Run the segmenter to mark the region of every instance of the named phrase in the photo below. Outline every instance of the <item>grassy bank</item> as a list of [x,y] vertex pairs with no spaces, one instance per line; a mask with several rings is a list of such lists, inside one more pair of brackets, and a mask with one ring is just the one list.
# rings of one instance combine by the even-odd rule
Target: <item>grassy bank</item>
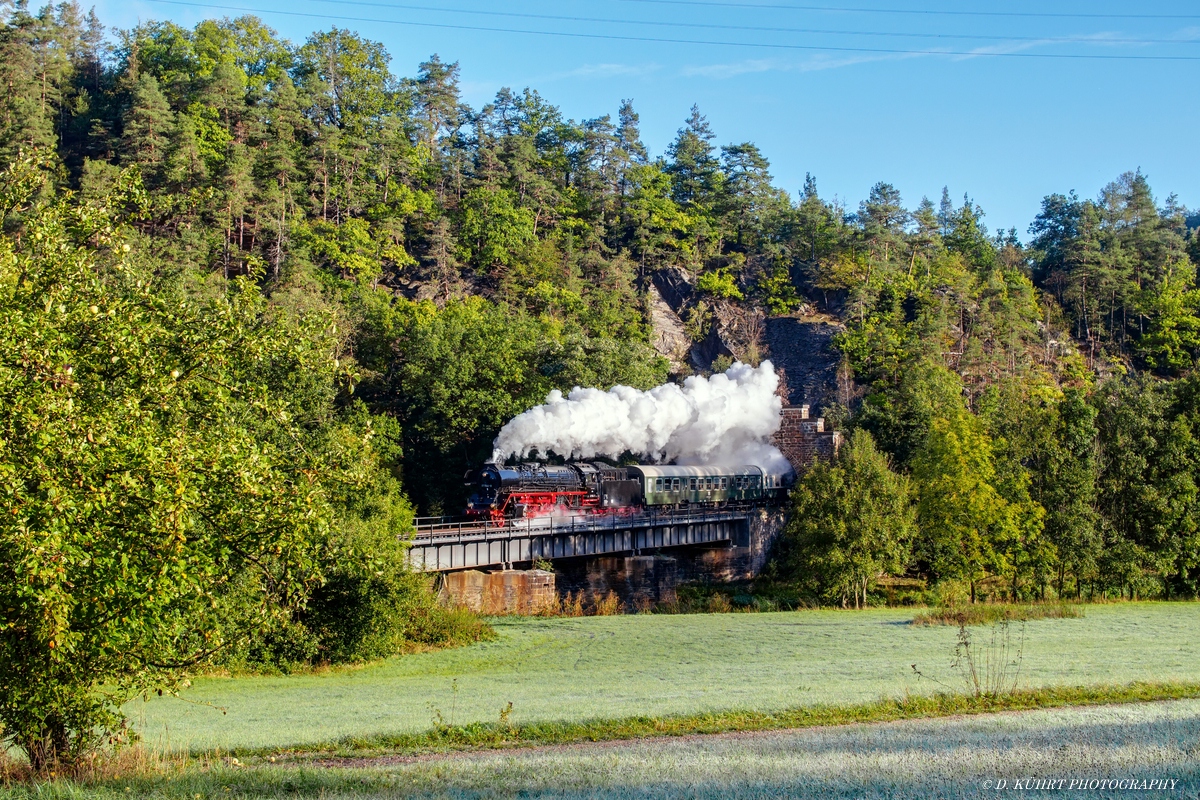
[[[1200,699],[1199,683],[1135,683],[1122,686],[1054,687],[1018,691],[996,697],[949,694],[904,697],[848,706],[803,706],[770,713],[748,710],[660,717],[643,716],[585,722],[550,722],[510,725],[505,722],[481,723],[457,727],[441,726],[420,733],[347,738],[343,741],[290,750],[291,755],[322,754],[355,757],[381,752],[409,756],[452,751],[546,746],[657,737],[772,731],[1037,709],[1189,699]],[[232,753],[238,757],[279,757],[280,751],[269,748]]]
[[[268,763],[228,759],[167,763],[162,769],[78,784],[61,781],[0,787],[0,800],[149,798],[179,800],[222,798],[398,798],[402,797],[709,798],[934,798],[994,797],[994,781],[1029,776],[1177,781],[1175,792],[1138,792],[1146,796],[1191,796],[1200,785],[1200,704],[1199,700],[1028,710],[1021,714],[987,714],[983,703],[930,699],[859,707],[858,715],[909,713],[915,717],[877,725],[857,724],[716,736],[639,739],[611,743],[481,751],[444,756],[329,759]],[[1100,697],[1139,699],[1173,688],[1143,686],[1024,694],[1017,707],[1028,708],[1041,702],[1089,702]],[[1075,790],[1071,797],[1113,797],[1125,793]],[[838,718],[850,721],[844,708]]]
[[[649,615],[547,619],[500,619],[494,623],[500,638],[460,649],[409,655],[353,671],[311,675],[198,679],[182,696],[129,704],[128,713],[151,745],[193,751],[302,747],[331,742],[426,734],[438,725],[454,728],[503,722],[512,726],[597,723],[640,717],[699,716],[744,710],[765,715],[808,706],[861,706],[885,697],[934,695],[946,688],[914,677],[910,664],[954,687],[959,677],[947,668],[957,632],[949,626],[913,626],[911,609],[671,616]],[[1026,625],[1021,687],[1119,685],[1139,681],[1200,683],[1200,604],[1138,603],[1088,607],[1085,618],[1037,620]]]
[[1003,622],[1026,621],[1045,619],[1076,619],[1085,616],[1083,604],[1051,603],[1023,604],[993,603],[984,603],[971,605],[933,608],[916,614],[912,622],[917,625],[982,625]]

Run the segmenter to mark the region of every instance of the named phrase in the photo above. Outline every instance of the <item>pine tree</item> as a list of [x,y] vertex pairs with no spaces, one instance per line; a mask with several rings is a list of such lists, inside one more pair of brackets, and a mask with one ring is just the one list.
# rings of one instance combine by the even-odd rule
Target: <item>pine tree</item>
[[729,216],[735,233],[735,243],[740,248],[747,248],[752,231],[763,229],[764,216],[772,206],[786,205],[786,201],[773,186],[768,161],[754,143],[746,142],[741,144],[722,147],[722,171],[724,176],[725,200],[722,211]]
[[196,138],[195,124],[190,116],[180,113],[176,118],[167,147],[165,162],[163,166],[163,177],[168,187],[173,190],[186,192],[191,189],[198,188],[207,180],[207,169]]
[[418,76],[415,82],[416,108],[423,130],[423,139],[430,152],[436,152],[439,137],[447,134],[457,127],[459,114],[459,66],[457,62],[443,63],[436,53],[418,67]]
[[138,165],[150,183],[158,179],[168,152],[170,140],[174,130],[174,116],[154,76],[144,72],[138,79],[133,94],[131,107],[125,117],[121,146],[123,163]]
[[904,208],[899,191],[891,184],[880,182],[873,187],[867,200],[862,202],[857,217],[865,238],[882,257],[883,261],[887,262],[897,249],[910,215]]
[[947,186],[944,186],[942,192],[939,204],[937,217],[940,228],[940,233],[943,237],[949,234],[952,228],[955,214],[955,210]]
[[46,86],[48,79],[45,48],[47,32],[43,20],[29,15],[25,0],[19,0],[7,21],[0,28],[0,164],[9,164],[19,151],[37,149],[53,151],[57,145],[53,121],[55,110],[49,102],[48,91],[54,88]]
[[279,278],[286,253],[290,218],[296,215],[295,191],[302,183],[300,138],[305,126],[296,89],[285,73],[275,86],[266,109],[266,119],[261,148],[256,148],[254,169],[257,191],[257,203],[261,206],[264,219],[264,242],[273,278]]
[[615,179],[614,192],[622,197],[626,195],[629,189],[628,171],[631,165],[648,163],[648,153],[640,138],[639,117],[633,107],[631,99],[623,99],[618,112],[618,123],[616,131],[616,145],[612,159],[612,169]]
[[246,251],[253,249],[253,234],[248,225],[247,212],[253,212],[250,202],[254,190],[251,171],[252,166],[246,145],[235,141],[231,143],[218,182],[222,190],[220,214],[224,224],[224,243],[222,263],[224,273],[227,278],[244,271],[246,264]]
[[720,186],[720,172],[712,141],[714,136],[707,120],[694,105],[684,127],[680,129],[675,140],[668,148],[669,165],[666,172],[672,177],[674,200],[682,205],[711,204]]

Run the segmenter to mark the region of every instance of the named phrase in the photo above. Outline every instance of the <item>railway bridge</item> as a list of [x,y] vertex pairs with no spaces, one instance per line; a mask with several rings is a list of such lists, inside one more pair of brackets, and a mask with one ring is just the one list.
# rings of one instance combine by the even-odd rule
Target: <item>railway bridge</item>
[[762,512],[755,506],[733,508],[684,510],[644,510],[632,513],[519,519],[499,523],[488,521],[462,521],[449,518],[418,518],[408,556],[414,568],[429,572],[443,572],[490,567],[510,569],[514,563],[529,563],[539,559],[548,560],[625,554],[635,556],[668,548],[695,546],[748,548],[752,546],[752,523]]

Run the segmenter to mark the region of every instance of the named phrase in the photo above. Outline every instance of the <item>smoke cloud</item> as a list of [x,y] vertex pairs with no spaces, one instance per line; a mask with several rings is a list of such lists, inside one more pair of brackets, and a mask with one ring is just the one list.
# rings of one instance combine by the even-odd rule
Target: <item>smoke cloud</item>
[[572,458],[619,455],[628,451],[656,461],[673,461],[679,464],[756,465],[773,474],[786,474],[792,470],[784,456],[768,442],[781,423],[781,400],[776,394],[778,378],[770,361],[765,361],[757,368],[736,361],[724,374],[687,378],[682,386],[668,383],[646,391],[618,385],[607,391],[576,387],[565,398],[559,390],[551,391],[545,403],[516,416],[505,425],[494,442],[493,460],[499,463],[511,455],[526,456],[534,449],[543,454],[549,451]]

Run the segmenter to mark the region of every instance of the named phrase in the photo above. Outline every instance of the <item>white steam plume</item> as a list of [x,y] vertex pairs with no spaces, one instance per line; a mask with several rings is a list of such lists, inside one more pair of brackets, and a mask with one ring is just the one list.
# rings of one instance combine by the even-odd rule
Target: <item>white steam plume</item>
[[560,391],[551,391],[545,403],[516,416],[505,425],[494,442],[493,460],[499,462],[511,455],[524,456],[534,449],[543,454],[549,451],[573,458],[616,456],[627,451],[658,461],[674,461],[680,464],[754,464],[773,474],[787,474],[792,469],[779,450],[768,443],[781,423],[781,400],[776,394],[778,378],[769,360],[755,368],[736,361],[726,372],[709,378],[689,377],[682,386],[667,384],[645,391],[618,385],[606,392],[595,388],[574,388],[565,399]]

